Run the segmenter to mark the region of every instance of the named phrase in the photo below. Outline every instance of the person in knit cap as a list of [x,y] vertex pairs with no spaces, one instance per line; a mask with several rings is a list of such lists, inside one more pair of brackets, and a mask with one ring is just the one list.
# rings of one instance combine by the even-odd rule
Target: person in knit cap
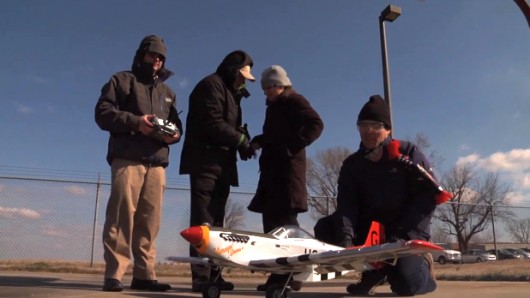
[[[235,50],[225,56],[214,73],[208,75],[199,81],[192,91],[189,97],[189,110],[186,121],[186,131],[183,148],[181,155],[180,174],[188,174],[190,181],[190,226],[205,225],[224,227],[225,209],[231,186],[238,186],[237,154],[241,160],[247,160],[253,156],[254,152],[250,145],[250,136],[242,122],[243,115],[241,105],[242,99],[251,96],[246,88],[246,81],[256,81],[251,72],[253,61],[249,54],[241,50]],[[192,286],[192,292],[200,292],[203,286],[211,282],[215,282],[221,290],[233,290],[234,284],[224,280],[220,273],[219,267],[196,264],[191,264]],[[198,252],[190,244],[190,256],[197,256]]]
[[[372,221],[377,221],[385,227],[384,239],[388,242],[415,239],[428,241],[430,237],[430,222],[436,207],[436,191],[429,182],[421,175],[400,163],[391,151],[389,144],[395,145],[398,140],[392,140],[390,134],[392,127],[389,106],[380,95],[374,95],[364,104],[357,117],[357,127],[361,140],[359,150],[345,159],[341,168],[338,181],[337,210],[332,216],[335,227],[337,244],[346,247],[363,244],[367,236]],[[372,294],[376,286],[388,281],[393,292],[399,296],[410,296],[432,292],[437,288],[434,276],[432,254],[415,255],[398,259],[395,266],[388,265],[376,270],[362,272],[360,283],[348,285],[347,290],[350,294],[363,296]],[[399,140],[397,154],[405,155],[413,162],[430,171],[429,162],[422,152],[412,143]],[[315,227],[315,235],[329,233],[329,229],[317,231],[318,223]]]
[[[176,95],[165,82],[173,73],[165,68],[167,50],[162,37],[150,35],[142,39],[133,59],[131,71],[116,72],[103,87],[95,109],[95,121],[101,129],[109,132],[107,160],[112,172],[110,197],[107,205],[103,236],[105,267],[103,291],[123,291],[121,280],[127,269],[132,257],[134,261],[131,288],[135,290],[165,291],[170,289],[170,285],[157,282],[155,270],[156,256],[155,244],[161,220],[163,194],[165,189],[165,169],[169,163],[169,145],[179,142],[182,129],[176,106]],[[152,122],[155,117],[173,124],[178,128],[173,134],[165,134],[156,129]]]
[[[260,175],[256,193],[248,207],[250,211],[262,213],[263,227],[265,233],[284,225],[290,225],[299,226],[297,215],[308,210],[306,183],[306,153],[305,148],[315,141],[321,134],[323,129],[323,123],[317,112],[312,108],[308,100],[292,88],[292,83],[285,70],[280,65],[272,65],[264,70],[261,75],[261,86],[265,94],[267,107],[262,134],[255,136],[251,142],[251,147],[257,150],[261,148],[261,154],[259,159]],[[258,286],[258,291],[266,291],[270,285],[277,283],[286,283],[289,275],[271,274],[266,283]],[[292,280],[288,283],[295,290],[300,290],[302,283]]]

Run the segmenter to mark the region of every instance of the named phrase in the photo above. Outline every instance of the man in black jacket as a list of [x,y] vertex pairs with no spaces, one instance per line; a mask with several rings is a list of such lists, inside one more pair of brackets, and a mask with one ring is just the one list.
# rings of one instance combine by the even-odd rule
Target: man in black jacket
[[[436,198],[437,190],[424,176],[393,159],[386,148],[392,140],[390,136],[391,127],[389,106],[381,97],[377,95],[371,97],[361,110],[358,117],[357,125],[361,138],[360,149],[343,162],[338,181],[337,211],[335,215],[338,226],[338,236],[341,240],[341,245],[345,247],[362,244],[365,240],[372,221],[377,221],[385,227],[385,238],[387,242],[399,239],[410,240],[415,239],[428,241],[430,237],[430,222],[437,203]],[[410,296],[432,292],[437,288],[432,269],[432,255],[424,255],[416,255],[398,259],[395,266],[386,266],[378,270],[363,272],[360,283],[348,285],[347,291],[354,295],[366,295],[386,278],[395,294],[402,296]],[[420,150],[409,142],[400,142],[399,153],[407,157],[414,163],[429,171],[430,167],[428,161]]]
[[[224,226],[225,207],[230,191],[230,186],[238,186],[238,177],[236,164],[238,151],[242,160],[246,160],[255,154],[249,145],[249,138],[242,126],[241,98],[250,96],[245,86],[246,80],[255,81],[250,71],[253,64],[252,58],[245,51],[237,50],[227,55],[214,73],[203,78],[194,88],[189,98],[189,111],[186,122],[186,131],[180,166],[180,174],[190,174],[191,199],[190,226],[206,224],[220,227]],[[192,264],[192,291],[200,291],[205,282],[217,282],[222,290],[233,290],[233,284],[225,281],[218,271],[206,266]],[[190,246],[190,256],[197,256],[196,250]]]
[[[156,257],[155,242],[160,226],[163,195],[165,187],[165,169],[169,163],[169,145],[178,142],[181,136],[182,126],[176,108],[176,94],[163,82],[173,74],[164,67],[166,56],[166,47],[162,38],[151,34],[142,40],[134,58],[131,71],[124,71],[114,74],[108,83],[104,85],[95,109],[95,119],[100,129],[110,132],[107,159],[112,172],[111,192],[106,211],[106,216],[103,232],[104,256],[106,264],[103,291],[123,291],[121,280],[131,260],[131,249],[134,262],[131,290],[167,291],[170,285],[158,283],[156,279],[155,268]],[[171,134],[161,133],[152,122],[156,117],[163,121],[167,121],[179,128]]]

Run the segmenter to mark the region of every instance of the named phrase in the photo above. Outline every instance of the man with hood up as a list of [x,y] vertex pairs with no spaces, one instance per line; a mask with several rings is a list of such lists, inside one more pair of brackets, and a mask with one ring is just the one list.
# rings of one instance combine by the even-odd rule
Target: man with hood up
[[[106,263],[103,291],[123,291],[121,280],[126,271],[131,259],[131,252],[134,259],[133,276],[130,288],[135,290],[164,291],[171,289],[170,285],[157,282],[155,270],[156,253],[155,242],[160,227],[162,202],[166,183],[165,169],[169,163],[169,145],[178,142],[181,136],[182,126],[176,107],[176,94],[163,82],[173,74],[164,67],[167,52],[163,39],[152,34],[143,38],[135,55],[131,71],[118,72],[103,86],[100,97],[95,108],[95,121],[101,129],[110,132],[108,147],[107,160],[111,168],[111,192],[106,211],[106,216],[103,232],[104,258]],[[173,123],[179,130],[172,135],[160,133],[152,122],[154,117]]]
[[[245,51],[237,50],[228,54],[217,68],[216,72],[205,77],[196,85],[189,97],[189,111],[186,122],[186,131],[180,165],[180,174],[190,174],[191,205],[190,226],[205,225],[222,227],[224,225],[225,207],[230,191],[230,186],[238,186],[237,159],[237,151],[242,160],[246,160],[253,156],[254,152],[249,145],[249,136],[242,127],[242,118],[241,99],[250,95],[245,87],[246,80],[255,81],[250,71],[253,64],[252,58]],[[199,292],[204,284],[208,282],[216,282],[222,290],[232,290],[234,286],[229,282],[224,281],[219,271],[207,266],[192,264],[192,291]],[[190,256],[197,256],[196,250],[190,246]]]

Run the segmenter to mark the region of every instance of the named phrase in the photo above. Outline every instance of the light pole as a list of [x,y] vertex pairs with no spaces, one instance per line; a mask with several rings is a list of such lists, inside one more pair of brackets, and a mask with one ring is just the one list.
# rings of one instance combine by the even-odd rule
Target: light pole
[[[383,67],[384,89],[384,96],[387,103],[389,107],[390,113],[390,123],[392,126],[392,110],[391,99],[390,84],[389,71],[387,49],[386,40],[385,21],[393,22],[396,19],[401,15],[401,8],[394,5],[388,5],[381,13],[379,17],[380,35]],[[392,130],[391,133],[392,136]]]
[[492,224],[493,236],[494,246],[495,254],[498,261],[498,255],[497,246],[496,237],[495,228],[494,221],[495,223],[494,214],[494,206],[490,201],[490,208],[491,214],[490,212]]

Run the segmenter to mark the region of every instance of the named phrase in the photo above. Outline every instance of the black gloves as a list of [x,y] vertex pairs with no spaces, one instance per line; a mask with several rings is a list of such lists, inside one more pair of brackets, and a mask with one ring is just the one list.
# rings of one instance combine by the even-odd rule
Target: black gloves
[[237,149],[239,153],[240,159],[245,161],[255,156],[255,151],[250,145],[250,144],[249,140],[245,137],[243,141]]
[[246,123],[242,126],[240,126],[237,130],[243,134],[243,140],[240,145],[239,144],[238,150],[240,157],[240,159],[245,161],[255,156],[255,151],[252,147],[249,141],[251,139],[247,124]]
[[353,238],[352,236],[348,234],[344,234],[342,239],[340,243],[340,246],[345,247],[345,248],[353,246]]

